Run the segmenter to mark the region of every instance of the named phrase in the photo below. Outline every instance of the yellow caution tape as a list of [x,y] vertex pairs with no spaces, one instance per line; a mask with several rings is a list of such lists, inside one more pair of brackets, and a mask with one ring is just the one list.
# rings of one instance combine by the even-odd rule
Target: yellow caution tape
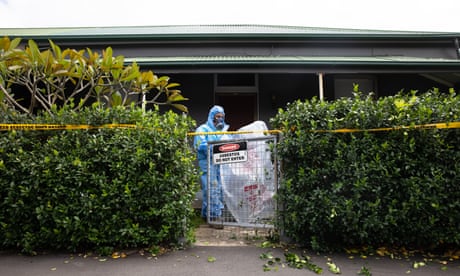
[[279,134],[283,132],[280,130],[261,130],[259,131],[227,131],[207,132],[191,132],[187,133],[187,136],[207,135],[222,135],[229,134],[227,135],[240,134],[252,134],[256,133],[271,134]]
[[[71,125],[49,124],[0,124],[0,131],[23,130],[84,130],[91,129],[114,128],[140,128],[134,124],[106,124],[98,126],[88,125]],[[374,132],[389,131],[405,129],[443,129],[460,128],[460,122],[452,122],[448,123],[438,123],[418,125],[408,126],[402,126],[367,129],[349,129],[347,128],[331,130],[310,130],[310,132],[325,133],[341,133],[364,132]],[[234,131],[202,132],[188,132],[186,136],[209,135],[213,135],[252,134],[256,133],[271,134],[281,134],[282,130],[263,130],[259,131]]]
[[451,122],[449,123],[436,123],[419,125],[407,126],[385,127],[385,128],[363,129],[351,129],[343,128],[345,129],[327,130],[311,130],[311,132],[327,133],[341,133],[364,132],[374,132],[389,131],[407,129],[443,129],[456,128],[460,128],[460,122]]
[[70,125],[48,124],[0,124],[0,131],[23,130],[83,130],[90,129],[113,128],[137,128],[136,124],[106,124],[98,126],[84,125]]

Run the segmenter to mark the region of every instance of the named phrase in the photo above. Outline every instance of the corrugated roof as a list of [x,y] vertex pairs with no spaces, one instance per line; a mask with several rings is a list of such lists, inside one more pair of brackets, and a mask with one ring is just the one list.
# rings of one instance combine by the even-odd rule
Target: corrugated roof
[[179,38],[200,37],[308,37],[403,37],[453,37],[460,36],[460,33],[436,32],[391,31],[355,29],[325,28],[312,27],[292,26],[262,25],[169,25],[167,26],[110,27],[57,28],[6,28],[0,29],[0,35],[5,36],[28,37],[66,37],[70,38],[75,37],[112,37],[116,38],[133,37],[156,37],[160,38],[171,37]]

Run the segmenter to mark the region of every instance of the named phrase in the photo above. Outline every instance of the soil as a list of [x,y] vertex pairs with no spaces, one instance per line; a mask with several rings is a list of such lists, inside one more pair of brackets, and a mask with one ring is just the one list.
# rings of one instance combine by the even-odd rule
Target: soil
[[195,241],[194,245],[203,246],[240,246],[257,245],[262,243],[268,239],[272,234],[272,229],[261,229],[249,228],[230,226],[224,226],[223,229],[216,229],[207,224],[202,224],[196,229],[195,236],[196,241]]

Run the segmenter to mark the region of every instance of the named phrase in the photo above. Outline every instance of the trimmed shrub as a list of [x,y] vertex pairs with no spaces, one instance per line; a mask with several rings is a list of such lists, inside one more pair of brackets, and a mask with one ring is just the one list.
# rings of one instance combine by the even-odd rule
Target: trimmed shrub
[[[95,250],[106,254],[115,248],[150,246],[167,246],[181,242],[182,238],[190,237],[191,221],[193,214],[192,202],[198,187],[198,175],[194,163],[194,155],[185,141],[187,132],[196,124],[190,117],[179,115],[171,111],[161,114],[156,110],[145,113],[135,108],[128,110],[123,108],[101,109],[90,107],[78,112],[64,109],[52,115],[42,114],[33,119],[33,123],[64,124],[82,124],[96,126],[116,123],[137,125],[137,128],[104,128],[84,130],[6,131],[0,133],[0,228],[1,247],[19,249],[30,254],[38,249]],[[32,119],[4,111],[5,123],[30,123]]]
[[[458,129],[420,128],[416,125],[459,121],[460,99],[453,91],[444,94],[434,89],[422,95],[399,93],[395,96],[377,99],[357,93],[354,98],[344,98],[331,102],[320,101],[315,98],[303,102],[299,101],[290,104],[272,119],[272,125],[283,130],[284,136],[277,149],[283,164],[283,178],[279,193],[279,201],[282,205],[280,224],[286,235],[295,241],[320,251],[353,246],[379,246],[383,245],[431,248],[460,244],[460,134]],[[338,129],[358,129],[367,131],[351,132],[334,132]],[[383,131],[368,131],[376,128],[391,128]]]

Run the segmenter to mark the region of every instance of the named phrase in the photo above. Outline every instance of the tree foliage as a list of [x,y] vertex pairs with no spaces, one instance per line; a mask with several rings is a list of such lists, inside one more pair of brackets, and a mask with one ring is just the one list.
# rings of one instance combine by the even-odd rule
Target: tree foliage
[[171,105],[187,113],[187,107],[179,103],[186,99],[177,88],[179,84],[169,82],[169,77],[156,75],[151,71],[141,71],[136,63],[125,65],[124,56],[114,56],[112,48],[108,47],[101,53],[94,52],[90,49],[83,50],[69,49],[62,49],[51,40],[49,49],[41,50],[33,40],[29,40],[25,49],[18,48],[21,42],[20,38],[10,39],[6,37],[0,39],[0,103],[23,113],[31,114],[39,110],[44,110],[50,114],[54,107],[61,107],[69,105],[76,111],[86,105],[95,103],[100,106],[128,106],[132,103],[143,106],[144,110],[147,104],[164,105]]

